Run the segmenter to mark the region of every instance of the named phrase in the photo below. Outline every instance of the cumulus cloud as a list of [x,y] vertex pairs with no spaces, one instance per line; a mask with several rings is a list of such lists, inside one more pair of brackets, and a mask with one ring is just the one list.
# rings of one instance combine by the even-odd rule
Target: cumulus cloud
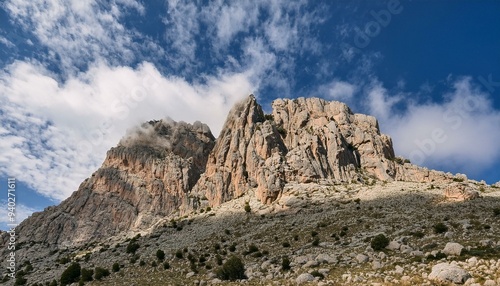
[[102,161],[107,150],[116,144],[130,127],[151,119],[160,119],[168,116],[174,119],[189,122],[199,120],[208,124],[216,136],[219,132],[228,111],[236,101],[251,93],[256,86],[251,80],[252,74],[236,73],[228,73],[206,78],[204,84],[190,84],[183,78],[162,76],[153,64],[145,62],[136,69],[125,67],[111,67],[105,64],[96,64],[86,72],[70,78],[64,83],[58,83],[43,66],[29,62],[15,62],[0,74],[0,98],[3,103],[0,119],[4,124],[0,134],[0,152],[2,156],[0,167],[0,172],[17,178],[39,192],[49,197],[61,200],[69,196],[83,179],[89,176]]
[[406,111],[397,113],[394,109],[394,104],[403,100],[399,95],[391,96],[388,91],[379,84],[374,85],[368,90],[369,108],[370,112],[378,117],[381,122],[382,129],[393,137],[396,151],[400,155],[410,159],[413,163],[443,170],[453,169],[474,175],[491,166],[500,159],[500,128],[500,111],[493,108],[489,95],[481,90],[468,76],[454,81],[450,92],[443,94],[443,103],[416,103],[405,99]]
[[[5,66],[0,74],[0,97],[2,101],[0,139],[0,172],[17,178],[42,194],[58,200],[68,197],[77,187],[103,160],[107,150],[118,142],[128,128],[148,120],[168,117],[188,122],[199,120],[209,125],[214,135],[218,134],[229,108],[237,101],[267,84],[288,90],[290,83],[282,74],[291,74],[295,64],[290,55],[316,51],[319,45],[309,33],[312,26],[322,20],[311,11],[303,11],[308,1],[301,1],[291,4],[285,0],[193,3],[173,0],[166,1],[166,13],[162,18],[165,27],[164,42],[154,41],[123,22],[128,15],[145,16],[147,10],[142,1],[120,0],[109,2],[97,0],[76,1],[36,0],[32,1],[8,0],[3,5],[13,22],[32,35],[39,45],[47,50],[47,54],[40,58],[17,61]],[[161,68],[148,60],[129,68],[132,62],[136,63],[152,54],[165,55],[171,68],[170,73],[160,73]],[[237,50],[228,58],[224,55],[235,40],[238,44]],[[197,74],[198,66],[215,65],[201,74]],[[1,38],[2,44],[9,45],[8,39]],[[49,63],[58,67],[48,69]],[[200,59],[200,47],[204,58]]]

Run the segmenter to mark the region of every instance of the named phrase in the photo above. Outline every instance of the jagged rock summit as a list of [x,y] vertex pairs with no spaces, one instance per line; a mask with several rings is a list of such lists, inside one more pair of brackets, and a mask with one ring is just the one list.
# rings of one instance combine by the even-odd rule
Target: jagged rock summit
[[192,124],[167,120],[151,121],[129,132],[116,147],[110,149],[101,167],[80,185],[79,189],[69,198],[59,205],[34,214],[19,226],[19,232],[31,234],[20,240],[56,245],[70,244],[77,245],[122,233],[138,231],[154,227],[159,220],[186,213],[201,207],[216,206],[245,194],[253,193],[265,205],[278,199],[287,184],[306,183],[332,184],[337,183],[365,182],[369,180],[399,180],[425,182],[450,179],[450,175],[424,169],[395,159],[391,138],[380,133],[377,120],[371,116],[353,113],[344,103],[316,98],[281,99],[273,101],[271,114],[265,114],[252,95],[231,109],[217,141],[207,126],[199,122]]

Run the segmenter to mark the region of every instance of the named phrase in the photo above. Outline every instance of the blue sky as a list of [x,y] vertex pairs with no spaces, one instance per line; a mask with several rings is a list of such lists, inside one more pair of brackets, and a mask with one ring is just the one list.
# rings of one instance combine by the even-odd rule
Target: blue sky
[[7,0],[0,4],[0,164],[1,190],[6,190],[6,177],[18,178],[19,219],[67,198],[102,162],[108,149],[116,144],[129,128],[147,120],[169,117],[189,122],[199,120],[208,124],[217,136],[228,110],[234,103],[251,93],[255,94],[267,112],[273,99],[315,96],[345,102],[356,112],[371,114],[378,118],[382,131],[392,136],[396,153],[426,167],[454,173],[465,173],[471,178],[492,183],[500,180],[500,56],[500,1],[286,1],[282,0],[200,1],[146,1],[126,0],[104,1]]

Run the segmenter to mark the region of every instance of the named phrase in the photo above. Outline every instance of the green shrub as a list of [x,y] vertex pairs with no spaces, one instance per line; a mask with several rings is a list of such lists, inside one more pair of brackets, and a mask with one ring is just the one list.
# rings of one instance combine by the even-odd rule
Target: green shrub
[[105,277],[109,276],[110,274],[109,270],[100,267],[96,267],[94,273],[94,277],[96,280],[100,280]]
[[239,279],[245,279],[245,271],[244,264],[240,258],[236,256],[232,256],[224,263],[222,267],[217,270],[216,273],[217,277],[222,280],[228,280],[233,281]]
[[81,276],[80,281],[84,282],[91,281],[93,280],[92,275],[93,277],[94,271],[95,270],[83,268],[81,270]]
[[389,245],[389,239],[383,234],[378,234],[378,235],[374,237],[371,241],[371,246],[373,250],[378,251],[383,249]]
[[157,262],[155,261],[154,260],[151,264],[152,267],[154,268],[158,266]]
[[440,223],[435,224],[433,227],[435,233],[437,234],[444,233],[448,231],[448,227],[443,223],[440,222]]
[[291,269],[290,262],[289,258],[286,256],[285,255],[282,259],[282,270],[285,271],[289,270]]
[[324,275],[318,271],[316,270],[315,270],[310,273],[310,274],[315,277],[319,277],[319,279],[323,279],[324,277]]
[[500,216],[500,207],[498,207],[493,210],[494,216]]
[[251,208],[248,202],[246,202],[244,208],[245,212],[250,213],[251,212]]
[[15,284],[13,285],[25,285],[27,283],[27,279],[22,276],[18,276],[17,278],[16,276]]
[[120,266],[116,261],[112,266],[112,271],[114,272],[118,272],[120,270]]
[[139,266],[143,266],[146,265],[146,264],[144,260],[142,260],[139,262]]
[[282,246],[286,248],[290,247],[291,246],[289,242],[286,241],[282,243]]
[[232,252],[234,252],[236,249],[236,244],[234,243],[229,247],[229,251]]
[[176,254],[174,255],[179,259],[183,259],[183,254],[182,250],[177,250]]
[[165,269],[169,269],[170,268],[170,264],[168,262],[164,262],[163,264],[163,268]]
[[217,265],[221,265],[223,264],[223,260],[221,256],[218,254],[217,254],[215,258],[216,260]]
[[81,267],[79,263],[75,262],[74,262],[61,274],[60,283],[61,281],[61,286],[64,286],[78,281],[80,277],[81,273]]
[[48,285],[51,286],[58,286],[58,284],[56,280],[55,279]]
[[312,231],[311,234],[312,237],[314,237],[318,235],[318,232],[314,231]]
[[157,249],[156,256],[159,261],[163,261],[165,259],[165,255],[164,251],[163,251],[159,249],[158,251]]
[[127,247],[126,252],[127,253],[131,253],[135,254],[135,253],[139,247],[140,247],[138,243],[134,242],[130,242]]
[[255,244],[251,244],[250,246],[249,244],[248,253],[258,252],[257,251],[259,250],[257,246]]
[[313,246],[318,246],[320,242],[319,238],[317,237],[316,236],[312,243]]

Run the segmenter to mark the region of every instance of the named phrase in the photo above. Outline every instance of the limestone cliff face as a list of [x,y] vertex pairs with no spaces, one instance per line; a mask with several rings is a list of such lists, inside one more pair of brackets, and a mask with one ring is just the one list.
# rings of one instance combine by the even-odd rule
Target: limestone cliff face
[[19,232],[31,234],[20,238],[33,241],[63,244],[67,242],[77,244],[114,235],[123,232],[144,229],[154,224],[157,220],[178,210],[179,206],[186,203],[188,194],[204,171],[208,155],[213,146],[215,140],[208,127],[198,122],[193,125],[168,121],[152,121],[131,132],[115,147],[108,151],[106,158],[101,167],[80,185],[79,189],[69,198],[56,207],[51,207],[40,213],[36,213],[19,226]]
[[377,120],[371,116],[355,114],[343,103],[326,101],[318,98],[278,99],[272,103],[272,114],[265,114],[252,95],[231,109],[217,141],[212,135],[208,126],[198,122],[193,124],[179,123],[169,120],[151,121],[129,132],[117,146],[108,151],[106,158],[101,167],[89,178],[84,181],[73,195],[59,205],[35,214],[20,225],[18,231],[29,235],[24,235],[19,239],[52,244],[79,244],[129,231],[143,230],[155,225],[158,220],[174,214],[181,214],[200,207],[215,206],[248,193],[253,194],[263,203],[270,203],[279,198],[286,184],[315,182],[320,183],[342,183],[363,182],[369,179],[415,181],[419,182],[445,180],[451,177],[441,172],[430,171],[395,159],[391,139],[380,132]]

